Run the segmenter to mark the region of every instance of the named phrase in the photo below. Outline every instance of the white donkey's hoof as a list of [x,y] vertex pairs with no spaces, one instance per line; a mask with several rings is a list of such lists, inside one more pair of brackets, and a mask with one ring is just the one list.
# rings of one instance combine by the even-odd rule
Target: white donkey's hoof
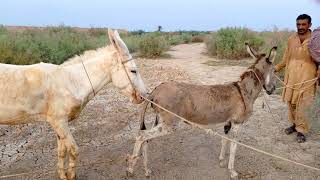
[[225,168],[227,166],[227,162],[224,158],[224,160],[219,160],[219,164],[221,168]]
[[62,170],[58,170],[58,172],[60,180],[67,180],[67,173],[65,173],[63,169]]
[[145,175],[146,177],[150,177],[152,172],[150,169],[146,169],[148,170],[145,170]]

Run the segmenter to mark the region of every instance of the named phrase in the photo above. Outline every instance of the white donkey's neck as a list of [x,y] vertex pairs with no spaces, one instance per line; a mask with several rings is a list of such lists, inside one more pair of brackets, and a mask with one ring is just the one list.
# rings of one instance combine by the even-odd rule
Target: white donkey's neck
[[111,82],[111,71],[113,67],[112,55],[103,55],[103,54],[90,58],[82,62],[69,66],[63,67],[73,75],[73,80],[77,83],[73,83],[77,86],[74,90],[73,94],[80,100],[80,99],[85,103],[94,97],[95,93],[99,91],[107,84]]

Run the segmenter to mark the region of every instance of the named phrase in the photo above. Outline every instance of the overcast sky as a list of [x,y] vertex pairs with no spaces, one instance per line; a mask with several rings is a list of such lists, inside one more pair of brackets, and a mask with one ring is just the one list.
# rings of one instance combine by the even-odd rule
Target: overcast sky
[[0,8],[0,24],[7,25],[25,25],[32,26],[63,25],[83,27],[104,27],[121,28],[131,30],[138,30],[140,29],[150,31],[156,30],[158,25],[162,26],[164,31],[183,30],[216,30],[220,28],[229,26],[246,27],[256,30],[269,30],[276,26],[281,29],[286,28],[291,29],[295,29],[295,19],[299,14],[306,13],[312,16],[313,20],[313,28],[320,26],[320,4],[319,0],[269,0],[265,1],[253,0],[86,0],[2,0]]

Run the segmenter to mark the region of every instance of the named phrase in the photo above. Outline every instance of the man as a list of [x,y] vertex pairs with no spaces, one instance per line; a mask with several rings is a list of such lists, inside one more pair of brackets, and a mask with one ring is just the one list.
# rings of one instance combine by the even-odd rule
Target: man
[[284,81],[287,87],[283,89],[282,97],[283,101],[287,102],[288,106],[289,113],[289,120],[293,125],[285,129],[285,134],[292,134],[293,132],[297,132],[297,141],[300,143],[307,141],[305,135],[309,130],[309,126],[307,117],[305,113],[306,106],[311,105],[312,100],[315,94],[315,81],[311,81],[303,83],[302,82],[314,79],[316,76],[317,67],[315,63],[310,56],[309,51],[307,46],[309,43],[311,35],[311,31],[310,28],[312,24],[310,15],[302,14],[297,17],[296,22],[297,32],[289,37],[287,47],[284,54],[281,62],[275,66],[275,71],[278,72],[285,67],[285,74]]

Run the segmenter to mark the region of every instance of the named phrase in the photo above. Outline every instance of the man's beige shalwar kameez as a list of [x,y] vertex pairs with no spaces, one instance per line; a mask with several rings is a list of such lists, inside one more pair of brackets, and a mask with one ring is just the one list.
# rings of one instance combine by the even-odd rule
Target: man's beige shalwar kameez
[[310,42],[311,32],[308,32],[308,37],[301,44],[298,34],[296,33],[289,37],[287,47],[284,54],[282,61],[275,67],[276,72],[280,71],[281,69],[285,68],[285,74],[284,81],[287,86],[283,91],[282,95],[283,101],[288,102],[289,112],[289,121],[296,125],[296,131],[306,134],[309,130],[308,120],[306,114],[306,108],[312,101],[314,97],[316,85],[315,81],[304,83],[298,85],[294,85],[302,82],[310,80],[316,78],[316,72],[317,68],[309,53],[308,46],[309,40]]

